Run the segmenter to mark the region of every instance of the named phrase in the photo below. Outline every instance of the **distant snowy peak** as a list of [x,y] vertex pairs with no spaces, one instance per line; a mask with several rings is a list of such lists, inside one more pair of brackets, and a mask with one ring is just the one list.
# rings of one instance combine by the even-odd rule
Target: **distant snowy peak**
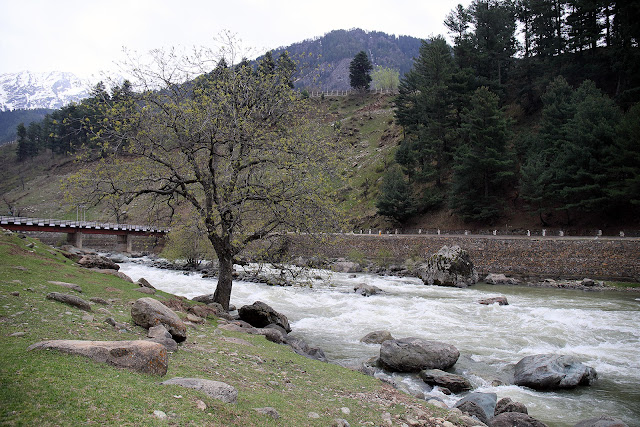
[[70,72],[58,72],[34,73],[27,71],[18,73],[0,74],[0,111],[4,111],[20,109],[34,109],[39,108],[58,109],[72,102],[78,102],[89,95],[89,83],[80,79]]

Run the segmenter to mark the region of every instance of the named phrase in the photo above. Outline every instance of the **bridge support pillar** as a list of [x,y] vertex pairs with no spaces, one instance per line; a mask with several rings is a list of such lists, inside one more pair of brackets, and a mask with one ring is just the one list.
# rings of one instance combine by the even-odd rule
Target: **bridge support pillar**
[[82,248],[82,233],[80,232],[75,232],[71,233],[67,233],[67,242],[73,246],[80,249]]
[[116,250],[119,252],[129,253],[132,252],[132,235],[128,234],[124,234],[126,235],[117,235],[117,241]]

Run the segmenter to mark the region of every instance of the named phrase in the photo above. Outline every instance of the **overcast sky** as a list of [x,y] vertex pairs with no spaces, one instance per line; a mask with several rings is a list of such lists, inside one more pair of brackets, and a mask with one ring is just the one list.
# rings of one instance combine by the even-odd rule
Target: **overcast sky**
[[0,0],[0,74],[27,70],[36,72],[51,71],[68,71],[85,78],[113,68],[113,63],[121,60],[123,47],[143,54],[154,48],[174,46],[212,46],[214,37],[224,31],[236,33],[246,47],[252,47],[260,54],[268,50],[325,34],[331,30],[355,28],[425,38],[439,34],[448,35],[442,23],[447,13],[459,3],[467,6],[471,0],[320,0],[311,2],[303,0],[183,0]]

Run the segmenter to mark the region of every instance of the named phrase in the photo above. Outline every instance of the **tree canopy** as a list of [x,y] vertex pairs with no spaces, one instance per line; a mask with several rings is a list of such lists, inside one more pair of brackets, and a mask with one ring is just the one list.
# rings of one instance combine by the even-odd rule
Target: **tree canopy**
[[203,72],[215,54],[207,51],[201,52],[195,64],[190,57],[155,50],[151,65],[128,64],[137,89],[127,101],[110,103],[107,113],[108,126],[101,131],[99,139],[105,157],[88,171],[74,178],[74,189],[81,187],[93,203],[114,196],[126,205],[146,196],[152,206],[162,204],[176,211],[185,203],[202,224],[218,258],[220,272],[214,299],[227,309],[231,295],[234,258],[251,243],[293,230],[319,231],[338,217],[333,207],[335,150],[330,143],[317,141],[315,127],[305,118],[306,104],[290,87],[291,69],[279,67],[284,61],[261,63],[255,70],[248,66],[233,66],[237,48],[231,40],[218,55],[227,61],[207,74]]

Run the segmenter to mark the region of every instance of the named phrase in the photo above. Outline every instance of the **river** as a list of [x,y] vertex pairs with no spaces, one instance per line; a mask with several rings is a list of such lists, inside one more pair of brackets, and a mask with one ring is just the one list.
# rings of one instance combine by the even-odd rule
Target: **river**
[[[478,285],[465,289],[426,286],[418,279],[359,274],[355,275],[320,271],[312,272],[311,287],[276,287],[240,281],[234,282],[231,303],[238,307],[261,300],[287,316],[294,334],[314,346],[322,347],[329,361],[349,366],[359,363],[379,354],[379,346],[359,343],[360,338],[374,330],[389,330],[395,338],[414,337],[442,341],[456,346],[462,354],[453,371],[469,378],[477,391],[497,393],[498,398],[509,397],[526,405],[530,415],[551,426],[572,426],[578,421],[606,414],[620,418],[630,426],[640,426],[640,299],[637,293],[611,292],[591,292],[517,286]],[[508,379],[511,366],[525,356],[541,353],[555,353],[574,356],[598,371],[598,379],[592,386],[556,392],[538,392],[513,385],[494,385],[494,379]],[[121,270],[135,281],[142,276],[158,289],[188,298],[214,292],[216,279],[203,279],[199,275],[154,268],[142,263],[121,263]],[[353,293],[353,286],[363,282],[381,288],[385,294],[366,297]],[[477,304],[479,299],[505,295],[510,303],[506,306]],[[396,379],[408,388],[428,390],[413,378],[401,376]],[[460,397],[433,392],[451,406]]]

